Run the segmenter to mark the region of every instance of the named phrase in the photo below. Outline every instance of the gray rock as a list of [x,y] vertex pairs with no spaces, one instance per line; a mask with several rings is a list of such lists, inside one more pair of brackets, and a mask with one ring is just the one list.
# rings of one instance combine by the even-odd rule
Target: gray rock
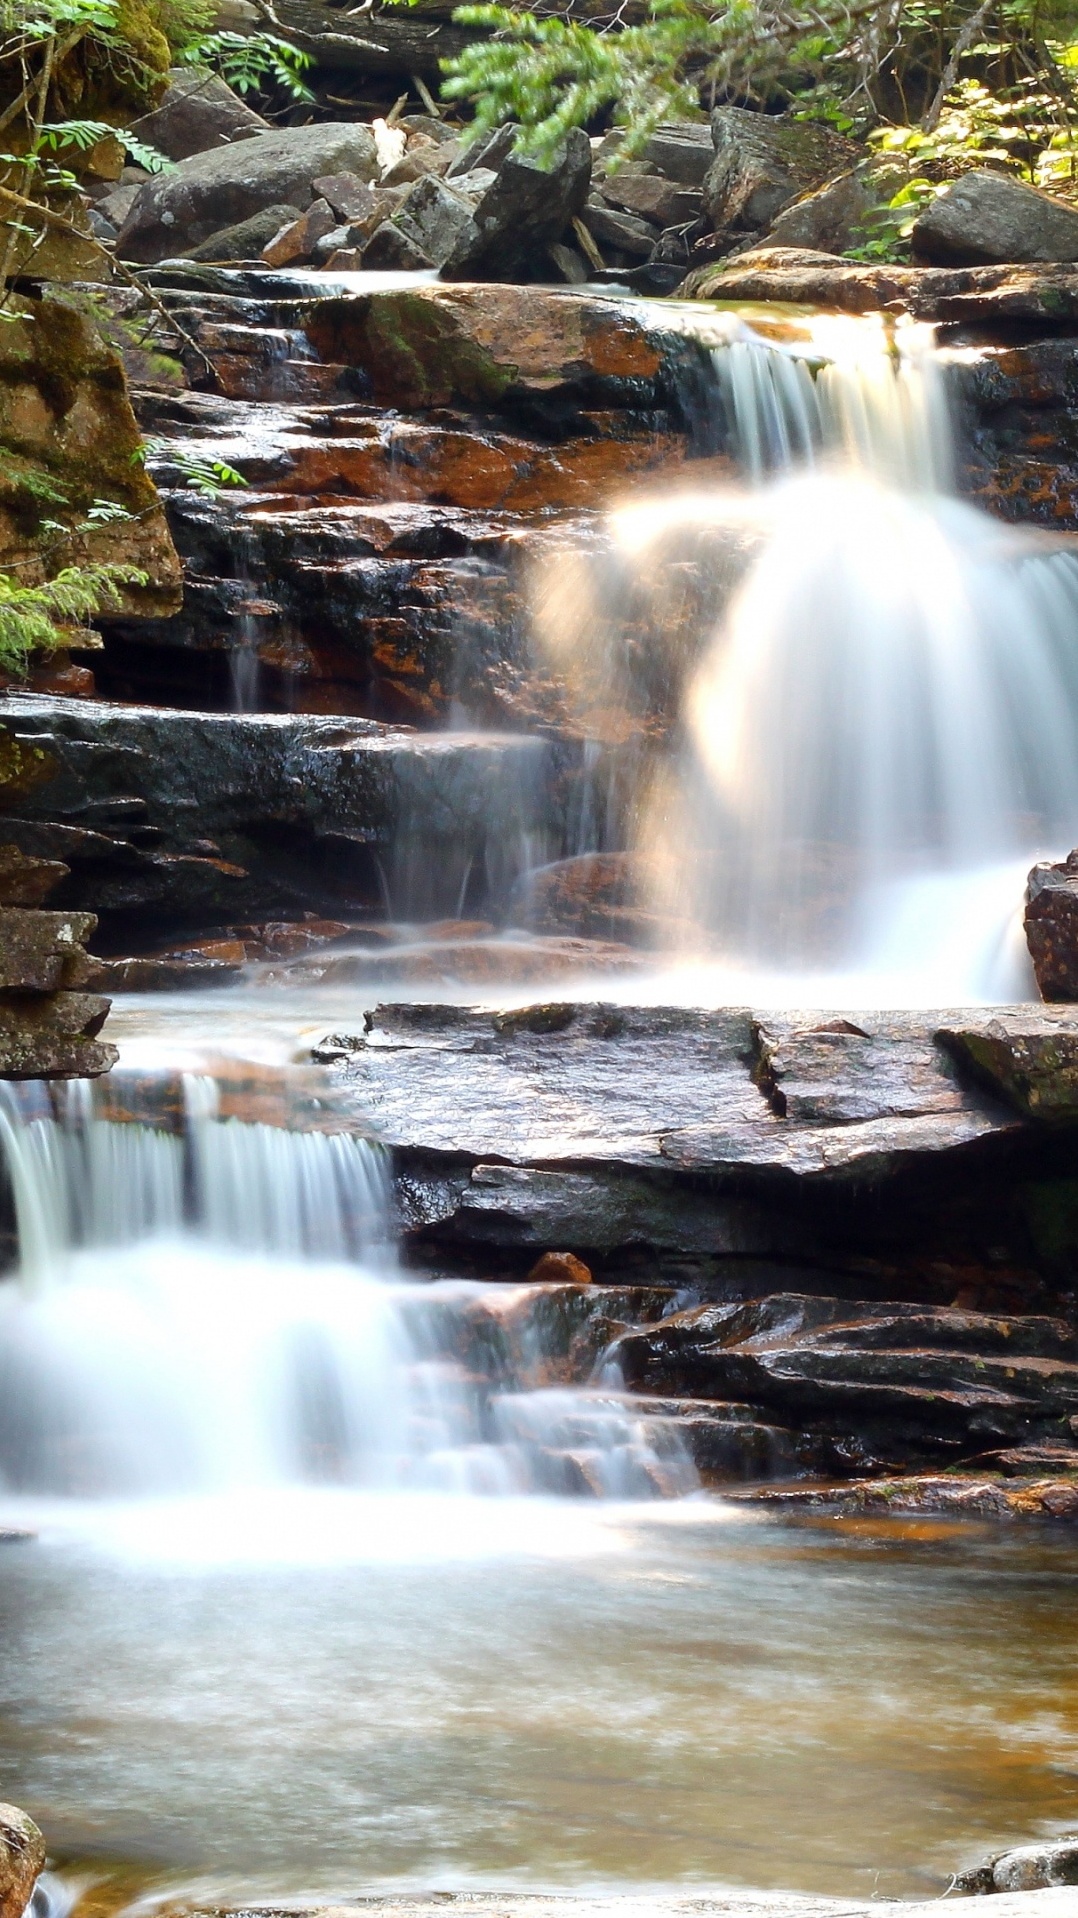
[[985,170],[965,175],[951,185],[925,209],[913,228],[912,239],[916,257],[935,265],[972,266],[978,265],[1063,262],[1078,260],[1078,210],[1013,178]]
[[768,232],[766,244],[836,255],[863,244],[866,237],[865,224],[874,207],[879,204],[879,197],[859,170],[852,169],[817,190],[798,199],[779,214]]
[[451,179],[479,167],[488,169],[496,174],[501,165],[512,153],[518,129],[516,125],[508,123],[495,129],[488,135],[462,147],[452,160],[446,177]]
[[409,253],[417,264],[440,267],[448,260],[461,236],[470,225],[473,217],[473,202],[435,175],[430,174],[417,181],[400,209],[377,230],[365,254],[365,265],[382,267],[403,264]]
[[133,128],[139,138],[156,148],[174,162],[270,131],[269,123],[247,106],[222,78],[206,69],[180,66],[171,70],[169,87],[156,108],[136,121]]
[[264,249],[286,225],[295,220],[296,209],[284,202],[267,208],[232,226],[223,229],[193,249],[188,257],[198,261],[254,261],[260,258]]
[[703,208],[715,231],[761,231],[794,199],[851,167],[858,153],[849,141],[817,124],[794,121],[731,107],[721,107],[711,115],[715,156],[703,184]]
[[1048,1840],[1013,1848],[988,1860],[985,1864],[961,1873],[955,1881],[955,1889],[969,1893],[1027,1893],[1078,1886],[1078,1837],[1073,1836],[1054,1841]]
[[[445,278],[510,280],[541,277],[546,268],[546,247],[560,238],[572,218],[580,213],[586,201],[591,174],[591,145],[583,130],[573,128],[549,170],[512,153],[500,163],[496,179],[479,200],[469,225],[463,230],[442,270]],[[489,164],[487,157],[477,152],[470,156],[470,167]]]
[[593,198],[588,201],[582,216],[583,223],[596,241],[623,252],[645,259],[650,257],[658,237],[656,230],[648,221],[630,213],[608,205],[600,200]]
[[1060,863],[1034,867],[1029,876],[1024,924],[1039,990],[1046,1002],[1078,1002],[1078,854],[1076,850]]
[[599,181],[599,195],[608,205],[635,215],[661,229],[691,222],[699,217],[702,205],[702,195],[665,179],[658,172],[630,171],[619,171]]
[[998,1892],[1024,1892],[1059,1887],[1078,1887],[1078,1837],[1021,1847],[1003,1855],[994,1861],[992,1873],[993,1889]]
[[96,211],[100,213],[118,230],[122,227],[145,180],[138,183],[117,186],[110,192],[102,196],[96,203]]
[[349,223],[367,218],[374,206],[374,190],[356,174],[345,172],[316,178],[312,184],[312,193],[326,201],[341,221]]
[[213,234],[275,204],[288,203],[301,212],[313,198],[312,182],[318,176],[347,171],[366,181],[376,179],[379,171],[374,138],[366,127],[351,124],[325,123],[271,132],[183,161],[169,174],[154,177],[142,188],[118,237],[117,248],[122,258],[149,263],[177,255],[179,245],[196,247]]
[[868,1030],[815,1031],[810,1020],[767,1015],[766,1026],[745,1010],[697,1011],[657,1008],[554,1004],[501,1014],[442,1007],[382,1006],[375,1016],[373,1043],[360,1039],[352,1059],[341,1068],[389,1144],[406,1151],[450,1152],[477,1162],[501,1158],[525,1166],[647,1169],[665,1174],[714,1176],[750,1166],[802,1176],[869,1177],[915,1157],[1017,1130],[1023,1122],[959,1077],[930,1014],[872,1015]]
[[28,1815],[11,1805],[0,1804],[0,1918],[21,1918],[31,1896],[37,1878],[44,1867],[46,1854],[45,1842],[41,1832]]
[[649,139],[643,151],[645,158],[657,167],[669,180],[691,187],[701,187],[714,159],[714,148],[709,123],[678,122],[660,124]]

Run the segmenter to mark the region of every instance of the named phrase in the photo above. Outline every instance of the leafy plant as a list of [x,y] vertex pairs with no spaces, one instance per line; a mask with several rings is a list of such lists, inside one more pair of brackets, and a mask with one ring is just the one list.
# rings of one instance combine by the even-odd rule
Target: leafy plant
[[227,30],[192,39],[179,54],[183,63],[210,67],[219,73],[234,90],[242,94],[256,92],[268,84],[280,87],[294,101],[309,101],[314,97],[301,76],[312,64],[312,57],[280,36],[266,32],[244,35]]
[[242,473],[225,461],[199,454],[162,438],[154,437],[143,442],[135,457],[142,464],[151,459],[167,462],[181,471],[189,488],[209,499],[216,499],[229,488],[245,488],[248,482]]
[[94,615],[107,608],[114,609],[121,605],[121,586],[147,583],[147,574],[136,568],[111,563],[64,568],[52,579],[35,586],[20,585],[10,574],[0,573],[0,670],[24,673],[30,653],[50,651],[96,637],[89,624]]

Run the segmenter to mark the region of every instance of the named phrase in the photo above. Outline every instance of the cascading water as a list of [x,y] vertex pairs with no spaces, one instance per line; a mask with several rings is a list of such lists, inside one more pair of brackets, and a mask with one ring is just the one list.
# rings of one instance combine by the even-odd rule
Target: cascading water
[[[378,1148],[348,1133],[294,1131],[218,1117],[217,1085],[209,1075],[185,1079],[183,1133],[101,1117],[87,1082],[69,1087],[58,1118],[43,1087],[0,1089],[0,1130],[15,1203],[22,1255],[19,1271],[0,1285],[0,1487],[16,1493],[107,1496],[250,1492],[313,1482],[394,1491],[514,1492],[580,1490],[623,1496],[692,1489],[696,1476],[683,1448],[663,1435],[657,1455],[647,1425],[608,1385],[599,1393],[536,1389],[549,1359],[529,1311],[533,1288],[408,1282],[399,1272],[391,1239],[386,1171]],[[510,1336],[503,1316],[507,1305],[518,1318]]]
[[[1019,918],[1030,865],[1069,848],[1078,836],[1078,558],[1044,535],[1004,526],[955,498],[944,363],[927,328],[873,317],[790,323],[787,337],[764,337],[727,315],[710,350],[721,439],[732,448],[753,486],[634,502],[612,517],[616,564],[649,608],[651,647],[669,666],[676,752],[655,757],[632,827],[656,907],[675,932],[682,955],[708,956],[723,969],[722,993],[831,1004],[948,1004],[1029,997],[1032,984]],[[579,577],[544,620],[562,661],[581,651],[590,674],[620,695],[633,642],[617,631],[618,614],[587,644],[593,605]],[[682,583],[702,556],[726,611],[688,603]]]

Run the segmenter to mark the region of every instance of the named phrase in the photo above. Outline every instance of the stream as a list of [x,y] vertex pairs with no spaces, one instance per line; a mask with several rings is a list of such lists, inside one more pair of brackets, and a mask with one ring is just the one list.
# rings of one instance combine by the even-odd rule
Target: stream
[[[951,433],[935,343],[923,328],[796,321],[774,335],[720,315],[711,353],[710,403],[725,408],[744,483],[634,497],[570,558],[541,554],[531,575],[537,656],[559,671],[576,753],[557,829],[534,817],[552,761],[546,734],[518,757],[458,701],[445,747],[492,754],[467,801],[487,813],[478,851],[433,804],[439,774],[405,794],[379,879],[396,928],[280,965],[252,961],[228,989],[120,996],[107,1027],[126,1072],[169,1087],[158,1121],[105,1109],[108,1084],[6,1089],[0,1119],[19,1244],[0,1294],[0,1788],[47,1831],[55,1868],[40,1897],[54,1918],[105,1918],[178,1900],[339,1898],[391,1889],[781,1888],[845,1895],[931,1896],[992,1849],[1072,1829],[1078,1813],[1078,1547],[1073,1532],[940,1518],[775,1516],[702,1467],[677,1422],[693,1404],[627,1388],[616,1341],[696,1303],[690,1260],[607,1266],[595,1288],[532,1279],[529,1245],[422,1264],[395,1210],[394,1169],[372,1123],[317,1123],[226,1114],[223,1088],[237,1061],[295,1090],[325,1035],[356,1033],[376,1002],[512,1005],[600,1000],[607,1006],[908,1008],[1025,1002],[1035,995],[1019,917],[1028,868],[1078,837],[1078,559],[1002,526],[951,496]],[[638,858],[658,942],[602,972],[582,943],[551,978],[524,965],[528,894],[558,862],[614,851]],[[725,611],[715,601],[683,654],[663,610],[685,560],[738,550],[741,571]],[[661,751],[598,737],[596,715],[644,710],[650,671],[677,708]],[[255,611],[235,626],[228,697],[245,718],[260,695]],[[720,1410],[778,1452],[791,1435],[735,1399]],[[670,640],[670,659],[626,640],[628,605]],[[243,531],[244,592],[259,579],[265,528]],[[345,821],[333,857],[367,859],[370,838]],[[415,903],[463,924],[451,953]],[[775,1117],[743,1058],[745,1111]],[[164,791],[146,844],[185,804]],[[842,1021],[813,1034],[870,1037]],[[29,699],[26,725],[52,723]]]

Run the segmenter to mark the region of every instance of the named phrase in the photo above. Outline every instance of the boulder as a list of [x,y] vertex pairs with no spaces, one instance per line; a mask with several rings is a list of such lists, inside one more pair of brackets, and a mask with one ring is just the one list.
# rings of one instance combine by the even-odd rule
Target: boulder
[[222,78],[205,68],[183,67],[171,69],[168,88],[156,107],[133,124],[139,139],[153,146],[174,162],[270,131],[269,123],[247,106]]
[[700,216],[702,201],[700,194],[663,178],[658,172],[630,172],[626,170],[617,172],[599,182],[599,197],[611,206],[636,215],[660,228],[691,222]]
[[[587,136],[578,128],[571,129],[550,168],[512,153],[501,162],[495,180],[480,199],[441,271],[447,279],[488,279],[510,281],[519,278],[542,278],[547,269],[546,248],[561,237],[566,226],[585,206],[591,174],[591,147]],[[490,163],[477,151],[471,157],[472,167]]]
[[593,239],[619,251],[645,259],[651,255],[658,237],[654,226],[641,217],[606,204],[603,200],[593,197],[588,201],[582,216],[583,223]]
[[376,203],[376,190],[354,173],[344,172],[318,177],[311,183],[314,194],[328,203],[339,220],[349,224],[368,218]]
[[979,169],[950,184],[924,211],[913,228],[912,241],[916,257],[933,264],[964,266],[1078,261],[1078,210],[1009,176]]
[[37,1878],[45,1865],[46,1849],[43,1835],[28,1815],[12,1805],[0,1804],[0,1918],[21,1918],[30,1899]]
[[822,187],[796,200],[778,215],[768,231],[767,244],[837,255],[864,243],[866,222],[880,199],[860,169],[850,169]]
[[1078,851],[1072,851],[1063,863],[1034,867],[1029,876],[1025,917],[1025,930],[1038,987],[1044,1001],[1070,1004],[1078,1000]]
[[461,237],[472,223],[474,202],[431,172],[418,180],[401,207],[375,233],[364,254],[364,267],[390,267],[414,264],[419,267],[441,267],[449,258]]
[[701,187],[714,159],[714,149],[710,126],[705,122],[661,123],[651,135],[643,151],[644,158],[658,168],[667,179],[688,187]]
[[775,117],[734,107],[721,107],[712,114],[712,136],[716,154],[703,183],[703,209],[715,232],[764,230],[792,200],[849,169],[859,156],[853,144],[821,125]]
[[315,177],[348,171],[367,183],[378,178],[379,166],[373,134],[363,125],[328,122],[273,131],[186,159],[167,174],[153,177],[141,190],[117,239],[117,250],[122,258],[150,264],[198,245],[227,226],[233,225],[274,204],[288,203],[301,212],[311,203]]
[[267,208],[234,225],[223,229],[191,250],[189,257],[198,260],[223,262],[257,260],[272,241],[295,220],[296,212],[294,207],[282,202]]

